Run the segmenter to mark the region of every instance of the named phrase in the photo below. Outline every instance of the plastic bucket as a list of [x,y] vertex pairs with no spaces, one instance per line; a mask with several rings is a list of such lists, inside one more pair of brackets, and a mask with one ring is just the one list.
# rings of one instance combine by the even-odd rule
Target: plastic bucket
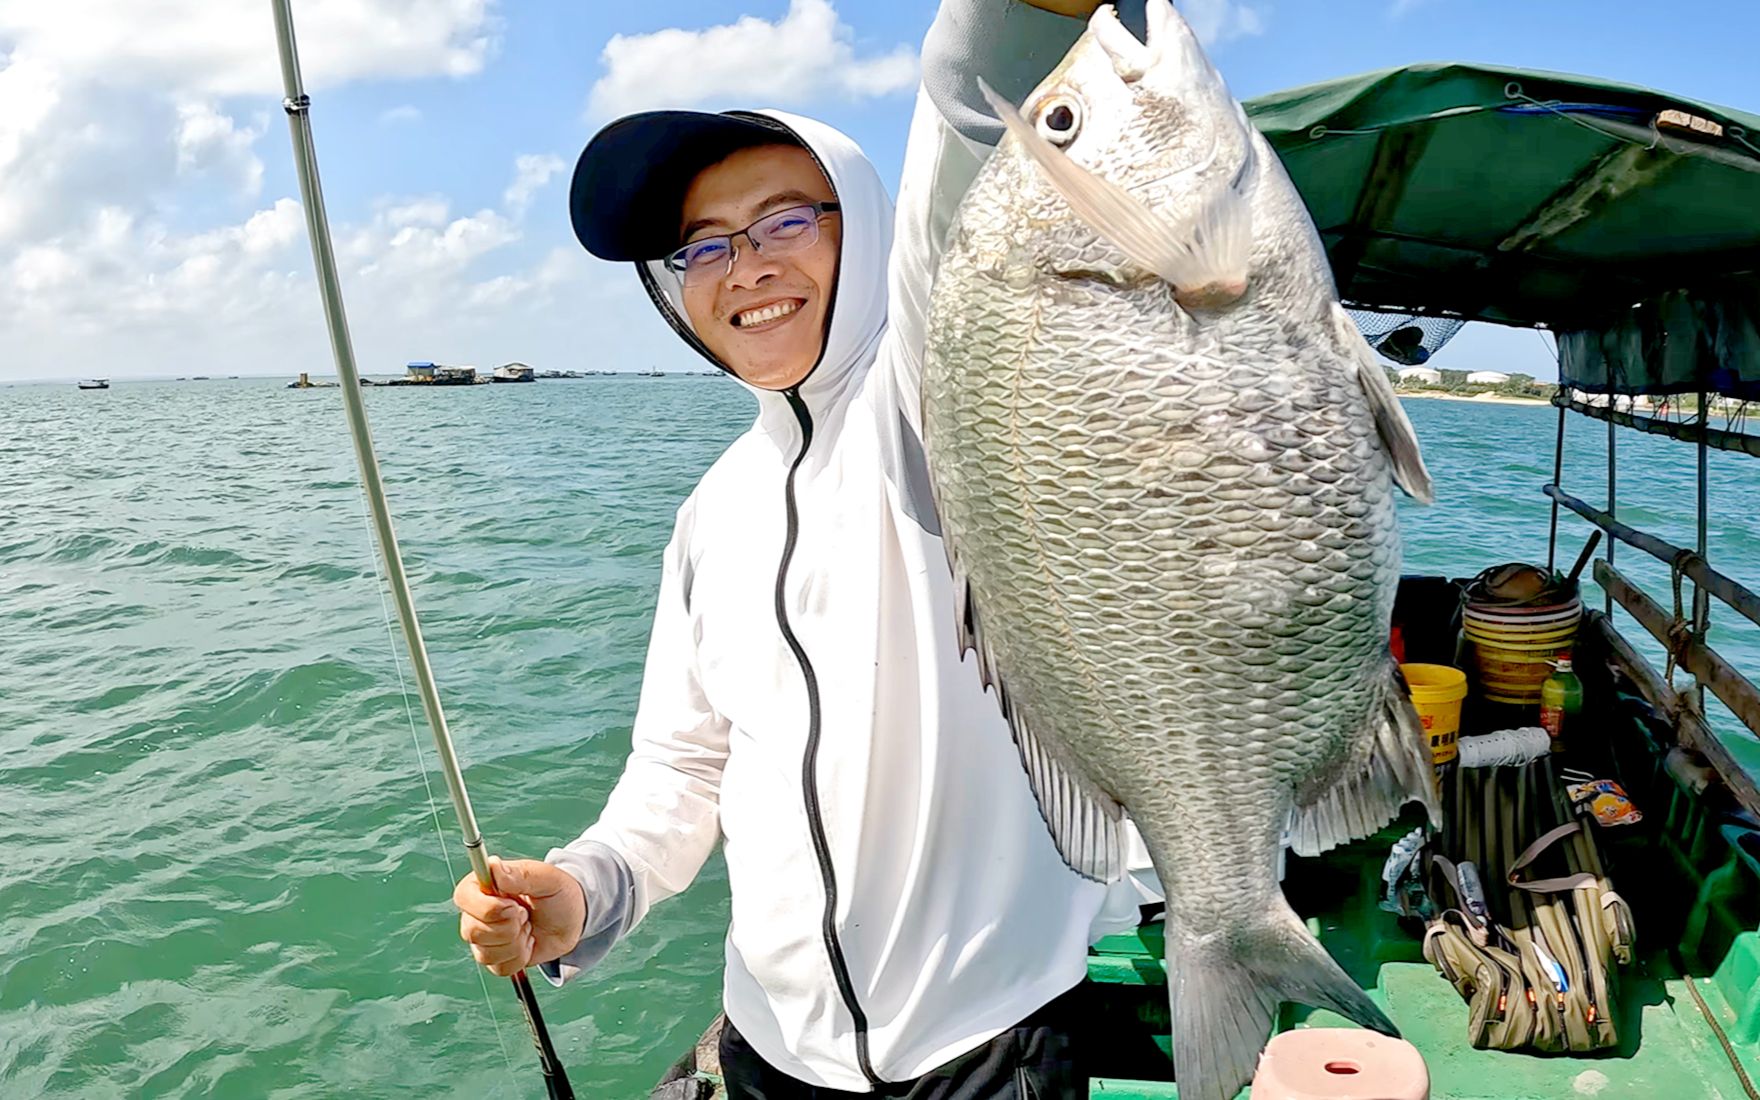
[[1554,654],[1571,648],[1576,633],[1574,629],[1523,636],[1487,636],[1471,630],[1466,632],[1467,639],[1479,646],[1499,651],[1514,653],[1539,653]]
[[1555,658],[1568,655],[1571,649],[1570,642],[1518,647],[1475,641],[1473,645],[1473,662],[1480,691],[1487,700],[1499,703],[1530,705],[1539,703],[1542,685],[1551,673]]
[[1410,690],[1413,703],[1428,737],[1434,764],[1441,765],[1454,760],[1458,754],[1457,742],[1462,704],[1468,692],[1466,674],[1450,666],[1427,664],[1402,664],[1400,668]]
[[1542,685],[1551,672],[1553,658],[1570,654],[1581,618],[1581,598],[1576,597],[1544,605],[1503,605],[1468,601],[1463,610],[1463,634],[1473,653],[1463,666],[1472,668],[1478,693],[1491,703],[1538,705]]
[[1556,625],[1574,625],[1580,617],[1581,611],[1579,606],[1543,614],[1525,615],[1511,615],[1490,613],[1470,607],[1465,610],[1463,617],[1466,623],[1479,627],[1525,629]]

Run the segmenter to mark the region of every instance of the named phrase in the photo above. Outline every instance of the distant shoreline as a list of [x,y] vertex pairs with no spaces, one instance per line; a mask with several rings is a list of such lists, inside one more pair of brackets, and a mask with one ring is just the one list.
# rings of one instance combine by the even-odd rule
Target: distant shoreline
[[1480,404],[1496,404],[1534,406],[1550,406],[1550,400],[1543,398],[1527,398],[1491,393],[1469,396],[1431,391],[1401,391],[1396,394],[1402,398],[1432,399]]

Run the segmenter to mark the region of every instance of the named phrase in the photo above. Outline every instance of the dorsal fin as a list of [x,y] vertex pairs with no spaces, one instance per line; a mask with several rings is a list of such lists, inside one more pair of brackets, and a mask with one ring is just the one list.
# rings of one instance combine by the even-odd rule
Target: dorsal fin
[[1434,502],[1434,490],[1430,476],[1423,462],[1416,434],[1376,355],[1341,304],[1334,302],[1331,307],[1336,336],[1342,350],[1355,365],[1359,382],[1367,398],[1379,436],[1392,461],[1395,481],[1408,495],[1425,504]]

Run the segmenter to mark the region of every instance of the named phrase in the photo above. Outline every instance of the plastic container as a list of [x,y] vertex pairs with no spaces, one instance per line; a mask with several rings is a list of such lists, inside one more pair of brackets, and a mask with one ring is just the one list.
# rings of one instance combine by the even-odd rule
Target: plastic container
[[1472,669],[1479,693],[1487,702],[1528,706],[1539,704],[1541,690],[1555,659],[1571,654],[1581,614],[1581,599],[1574,596],[1567,600],[1543,605],[1515,606],[1468,602],[1463,609],[1463,634],[1467,649],[1463,664]]
[[1411,693],[1411,697],[1422,724],[1428,734],[1433,763],[1439,766],[1453,761],[1458,754],[1458,737],[1462,704],[1468,692],[1466,673],[1449,666],[1428,664],[1402,664],[1400,668]]
[[1580,713],[1583,702],[1583,686],[1572,670],[1572,664],[1569,658],[1557,660],[1555,669],[1542,684],[1541,695],[1540,724],[1549,734],[1554,752],[1562,750],[1565,730],[1573,725],[1573,719]]

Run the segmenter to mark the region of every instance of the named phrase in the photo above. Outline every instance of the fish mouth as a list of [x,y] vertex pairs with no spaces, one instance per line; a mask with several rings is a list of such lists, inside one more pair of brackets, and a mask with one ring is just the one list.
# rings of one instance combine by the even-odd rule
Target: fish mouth
[[1195,34],[1168,0],[1147,0],[1145,11],[1147,36],[1143,42],[1121,24],[1113,5],[1101,5],[1090,18],[1089,27],[1097,43],[1107,55],[1118,77],[1126,84],[1134,84],[1169,59],[1182,63],[1182,67],[1198,72],[1207,67]]
[[728,318],[729,324],[743,333],[763,331],[783,325],[797,315],[807,304],[807,299],[796,297],[776,298],[733,313]]

